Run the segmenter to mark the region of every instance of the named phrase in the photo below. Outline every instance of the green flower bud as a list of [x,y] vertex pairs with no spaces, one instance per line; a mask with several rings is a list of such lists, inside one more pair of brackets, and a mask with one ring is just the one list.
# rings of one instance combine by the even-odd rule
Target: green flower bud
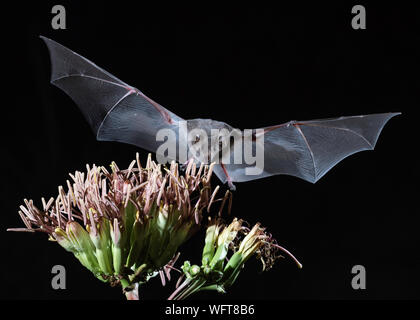
[[220,226],[219,226],[216,221],[215,223],[207,227],[205,241],[205,245],[203,249],[202,258],[202,264],[203,266],[207,266],[210,262],[214,255],[216,243],[218,236],[219,236]]
[[190,268],[189,272],[192,277],[194,277],[198,275],[200,273],[201,269],[198,265],[194,265]]
[[[112,248],[111,240],[110,227],[109,220],[105,218],[101,217],[96,225],[97,226],[90,227],[89,234],[92,241],[96,248],[96,256],[99,265],[103,273],[107,275],[111,275],[114,273],[113,266]],[[93,209],[89,212],[93,215]]]
[[78,223],[74,221],[69,221],[66,226],[66,231],[68,238],[76,250],[75,255],[83,265],[91,271],[96,275],[101,275],[102,271],[99,266],[95,253],[96,249],[90,238],[89,233]]
[[125,250],[125,246],[127,235],[126,237],[126,233],[122,233],[117,218],[114,218],[113,224],[110,220],[109,223],[111,238],[111,245],[112,257],[114,273],[115,275],[119,275],[124,264],[126,255],[128,250]]
[[77,252],[77,250],[69,239],[66,233],[63,229],[59,228],[56,228],[54,232],[54,235],[56,240],[62,247],[68,251],[73,253]]
[[229,260],[225,267],[223,271],[223,277],[221,282],[222,282],[224,287],[226,288],[232,285],[238,276],[240,272],[243,267],[245,260],[243,254],[240,252],[235,252]]
[[210,267],[215,270],[222,270],[224,261],[228,253],[230,244],[235,238],[242,225],[242,221],[235,218],[230,225],[223,229],[217,240],[217,250],[210,263]]
[[149,236],[148,231],[148,226],[145,226],[140,220],[136,220],[132,228],[130,239],[130,248],[129,253],[127,259],[126,265],[129,269],[133,267],[135,269],[137,264],[140,265],[143,263],[137,263],[141,254],[144,256],[148,246],[148,240]]

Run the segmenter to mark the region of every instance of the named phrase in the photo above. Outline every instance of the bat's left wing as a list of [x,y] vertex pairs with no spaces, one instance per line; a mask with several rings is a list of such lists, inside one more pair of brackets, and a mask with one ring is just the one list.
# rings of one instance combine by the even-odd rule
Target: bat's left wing
[[[216,165],[213,172],[224,182],[240,182],[258,179],[263,177],[280,174],[296,176],[310,182],[315,183],[340,161],[356,152],[373,149],[383,128],[387,121],[400,113],[383,113],[376,114],[307,121],[292,121],[284,124],[263,128],[264,139],[263,146],[264,160],[260,168],[261,173],[256,175],[247,173],[246,169],[256,166],[253,164],[233,164],[233,154],[230,164]],[[254,146],[257,137],[252,138]]]
[[173,143],[177,143],[179,139],[179,125],[182,119],[146,96],[139,90],[125,83],[87,59],[56,42],[50,39],[41,36],[48,47],[51,59],[51,83],[63,90],[74,100],[90,125],[98,140],[116,141],[135,145],[155,153],[162,142],[156,140],[158,131],[162,129],[170,129],[173,134]]

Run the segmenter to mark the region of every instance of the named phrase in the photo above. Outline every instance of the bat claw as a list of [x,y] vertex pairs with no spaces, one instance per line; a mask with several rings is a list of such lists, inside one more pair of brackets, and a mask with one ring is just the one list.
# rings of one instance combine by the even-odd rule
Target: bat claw
[[231,191],[235,191],[236,190],[236,186],[231,182],[233,181],[228,181],[228,185]]
[[231,191],[235,191],[236,189],[235,185],[232,182],[232,180],[224,164],[222,163],[220,163],[221,166],[226,177],[228,184],[229,187]]

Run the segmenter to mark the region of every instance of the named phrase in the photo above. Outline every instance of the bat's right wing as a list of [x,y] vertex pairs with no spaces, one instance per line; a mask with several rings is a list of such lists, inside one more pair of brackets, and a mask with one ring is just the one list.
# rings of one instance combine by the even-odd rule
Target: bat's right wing
[[181,118],[150,99],[137,89],[123,82],[85,58],[52,40],[41,36],[48,47],[51,59],[51,83],[58,87],[68,94],[76,103],[89,123],[98,140],[116,141],[135,145],[155,153],[161,142],[156,140],[157,132],[161,129],[172,129],[176,137],[175,144],[178,140],[178,128]]
[[384,113],[376,114],[307,121],[293,121],[283,124],[264,128],[264,138],[263,147],[264,161],[260,164],[261,174],[247,174],[246,170],[256,165],[254,164],[233,164],[233,156],[231,156],[231,164],[227,164],[215,166],[214,171],[223,182],[242,182],[279,174],[284,174],[298,177],[310,182],[315,183],[340,161],[357,152],[374,148],[381,131],[389,119],[400,113]]

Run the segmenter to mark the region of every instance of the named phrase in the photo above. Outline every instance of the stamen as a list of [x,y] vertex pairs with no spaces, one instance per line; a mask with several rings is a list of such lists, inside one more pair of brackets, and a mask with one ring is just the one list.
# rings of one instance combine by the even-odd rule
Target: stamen
[[160,201],[165,188],[166,183],[167,179],[166,177],[165,177],[161,185],[158,196],[157,197],[157,205],[160,206]]
[[208,173],[207,174],[206,181],[209,182],[213,171],[213,167],[214,169],[215,164],[216,163],[212,162],[209,167]]
[[216,186],[215,190],[214,190],[209,202],[207,209],[208,213],[210,210],[211,204],[212,204],[215,197],[219,189],[219,186]]
[[221,216],[223,208],[224,208],[225,203],[229,196],[230,192],[231,191],[227,190],[224,197],[223,198],[218,214],[219,218]]
[[278,248],[282,251],[286,253],[290,258],[292,258],[299,268],[302,268],[303,267],[301,263],[296,259],[298,258],[295,258],[293,254],[288,251],[288,250],[281,246],[277,244],[272,243],[270,244],[277,248]]
[[139,157],[139,153],[137,151],[136,156],[136,161],[139,172],[141,172],[142,169]]

